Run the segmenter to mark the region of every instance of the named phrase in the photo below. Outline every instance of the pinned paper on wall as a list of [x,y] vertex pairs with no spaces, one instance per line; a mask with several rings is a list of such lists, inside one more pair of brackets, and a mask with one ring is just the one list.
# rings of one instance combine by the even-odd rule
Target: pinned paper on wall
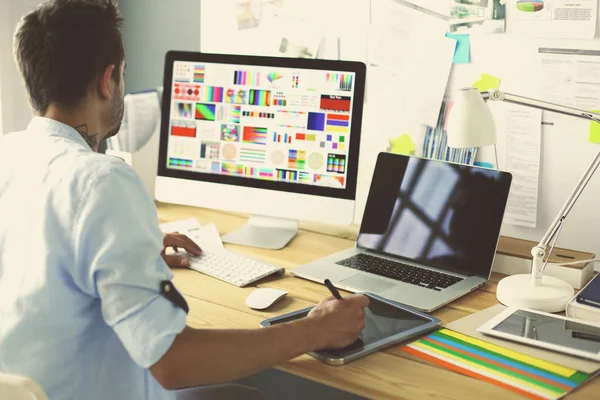
[[406,134],[402,135],[389,141],[390,142],[390,146],[388,151],[392,153],[407,155],[414,155],[416,148],[416,146],[412,139],[410,135]]
[[[590,127],[589,142],[591,143],[600,144],[600,123],[594,121],[590,121]],[[600,110],[592,110],[592,112],[596,113],[600,113]]]
[[470,34],[463,34],[447,33],[446,37],[453,39],[457,41],[457,43],[452,63],[455,64],[470,64]]
[[481,74],[480,80],[476,81],[472,86],[476,88],[482,92],[491,89],[498,89],[500,85],[501,80],[494,76],[487,74]]

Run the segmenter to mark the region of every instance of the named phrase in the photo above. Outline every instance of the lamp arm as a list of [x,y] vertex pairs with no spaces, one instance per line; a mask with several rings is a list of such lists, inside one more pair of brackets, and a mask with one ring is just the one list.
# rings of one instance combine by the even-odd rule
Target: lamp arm
[[499,101],[526,106],[543,110],[586,119],[595,121],[600,123],[600,114],[580,109],[560,105],[526,97],[508,93],[495,89],[490,89],[489,91],[480,93],[485,100]]
[[[547,249],[552,240],[560,230],[561,226],[576,202],[600,164],[600,151],[594,159],[581,178],[565,203],[557,216],[537,246],[533,248],[531,253],[533,257],[532,276],[534,283],[540,284],[543,267]],[[570,107],[563,106],[555,104],[512,94],[506,93],[496,89],[490,89],[489,91],[480,93],[485,100],[501,101],[519,105],[527,106],[543,110],[586,119],[600,123],[600,114]]]

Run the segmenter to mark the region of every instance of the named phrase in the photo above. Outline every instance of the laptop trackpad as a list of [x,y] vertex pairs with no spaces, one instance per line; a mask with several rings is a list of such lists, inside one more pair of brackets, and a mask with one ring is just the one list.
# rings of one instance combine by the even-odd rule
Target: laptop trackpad
[[392,287],[397,286],[394,284],[382,279],[375,278],[360,274],[358,274],[339,282],[343,284],[343,285],[363,291],[368,292],[380,293]]

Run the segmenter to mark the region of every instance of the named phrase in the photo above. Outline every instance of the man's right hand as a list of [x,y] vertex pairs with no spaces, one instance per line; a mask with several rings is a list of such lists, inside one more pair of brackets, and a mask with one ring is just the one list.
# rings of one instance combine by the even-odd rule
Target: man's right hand
[[369,297],[362,295],[344,297],[341,301],[331,297],[325,299],[311,310],[306,319],[315,325],[318,335],[319,349],[330,348],[339,348],[347,346],[355,342],[365,325],[365,313],[364,308],[368,306],[369,302]]

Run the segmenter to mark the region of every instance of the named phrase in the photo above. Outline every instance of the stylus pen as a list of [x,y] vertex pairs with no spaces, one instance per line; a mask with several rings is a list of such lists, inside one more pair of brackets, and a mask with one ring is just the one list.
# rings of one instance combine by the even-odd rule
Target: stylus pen
[[324,283],[335,298],[339,300],[342,300],[342,297],[337,289],[331,282],[329,279],[325,279],[324,282]]

